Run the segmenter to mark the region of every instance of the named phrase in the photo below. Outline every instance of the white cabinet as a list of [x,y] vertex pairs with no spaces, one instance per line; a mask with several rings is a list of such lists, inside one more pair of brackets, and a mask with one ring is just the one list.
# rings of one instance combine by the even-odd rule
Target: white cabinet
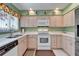
[[28,42],[27,40],[28,45],[28,49],[36,49],[37,47],[37,35],[29,35],[27,36]]
[[37,20],[36,16],[22,16],[20,20],[21,27],[37,27]]
[[49,27],[63,27],[63,16],[49,16]]
[[27,48],[27,41],[26,36],[24,36],[19,39],[18,40],[18,48],[17,46],[18,55],[21,56],[23,55]]
[[64,20],[63,18],[64,22],[64,25],[65,27],[70,26],[74,26],[75,24],[75,13],[73,9],[72,11],[71,11],[68,13],[64,15]]
[[75,55],[75,41],[74,40],[76,39],[68,36],[63,36],[63,45],[62,43],[63,46],[62,47],[68,54],[72,56]]
[[51,35],[52,45],[51,43],[52,48],[62,48],[62,35]]

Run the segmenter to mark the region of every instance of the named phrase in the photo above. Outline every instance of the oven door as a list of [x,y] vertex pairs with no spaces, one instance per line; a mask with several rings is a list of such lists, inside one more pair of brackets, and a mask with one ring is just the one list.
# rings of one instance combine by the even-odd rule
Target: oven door
[[49,36],[39,36],[38,39],[38,49],[47,49],[45,50],[50,49],[51,44],[50,46],[50,40]]

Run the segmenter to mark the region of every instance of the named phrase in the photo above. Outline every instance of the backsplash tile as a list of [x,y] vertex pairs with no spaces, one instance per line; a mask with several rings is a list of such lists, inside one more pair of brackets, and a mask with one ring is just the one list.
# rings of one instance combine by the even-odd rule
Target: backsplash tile
[[49,30],[49,31],[53,32],[53,31],[66,32],[74,32],[75,28],[73,27],[25,27],[20,29],[26,29],[23,31],[28,32],[34,32],[38,30],[40,28],[48,28]]

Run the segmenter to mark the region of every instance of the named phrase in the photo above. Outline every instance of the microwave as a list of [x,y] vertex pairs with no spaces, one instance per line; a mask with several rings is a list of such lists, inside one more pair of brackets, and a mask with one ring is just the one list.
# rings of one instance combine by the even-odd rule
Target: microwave
[[39,19],[37,23],[38,25],[36,26],[48,26],[48,22],[49,24],[48,19]]

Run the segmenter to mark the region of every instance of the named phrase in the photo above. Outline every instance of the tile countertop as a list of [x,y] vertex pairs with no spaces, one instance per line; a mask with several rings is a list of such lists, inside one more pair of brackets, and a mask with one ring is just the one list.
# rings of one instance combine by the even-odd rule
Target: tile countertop
[[[5,45],[13,41],[17,40],[22,37],[26,35],[30,35],[33,34],[37,35],[39,33],[37,32],[26,32],[25,34],[21,34],[23,35],[16,38],[0,38],[0,47]],[[63,35],[75,38],[75,35],[66,34],[62,32],[49,32],[50,35]]]
[[75,33],[69,34],[71,33],[67,33],[59,32],[49,32],[51,36],[52,35],[61,35],[68,36],[74,38],[75,38]]
[[29,32],[31,33],[27,32],[29,33],[21,34],[23,35],[15,38],[5,38],[7,37],[3,38],[0,38],[0,47],[5,45],[13,41],[17,40],[22,37],[26,35],[30,35],[33,34],[37,35],[39,33],[35,32]]

